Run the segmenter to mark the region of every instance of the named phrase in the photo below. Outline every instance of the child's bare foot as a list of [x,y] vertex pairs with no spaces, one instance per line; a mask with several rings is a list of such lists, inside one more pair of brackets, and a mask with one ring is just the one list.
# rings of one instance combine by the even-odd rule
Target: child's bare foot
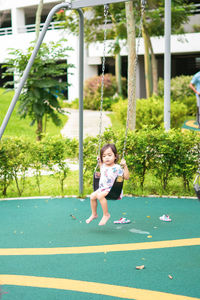
[[101,226],[105,225],[109,219],[110,218],[110,214],[106,214],[108,215],[103,216],[101,220],[98,225]]
[[86,221],[87,225],[88,224],[95,219],[98,218],[98,215],[91,215]]

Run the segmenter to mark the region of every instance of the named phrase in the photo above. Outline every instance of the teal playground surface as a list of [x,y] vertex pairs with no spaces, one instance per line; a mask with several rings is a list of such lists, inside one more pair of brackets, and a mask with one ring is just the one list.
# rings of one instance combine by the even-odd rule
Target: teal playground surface
[[193,120],[187,120],[189,121],[185,121],[182,127],[183,130],[187,130],[200,131],[200,129],[198,125],[197,121]]
[[[135,299],[151,299],[155,300],[164,299],[200,299],[200,201],[196,199],[158,197],[125,197],[121,200],[108,202],[111,217],[105,226],[98,226],[102,213],[100,206],[98,206],[99,219],[95,220],[89,224],[84,223],[86,219],[90,214],[90,199],[68,198],[24,199],[18,200],[0,200],[0,271],[1,299],[6,300],[64,300]],[[132,221],[128,224],[116,224],[112,222],[123,216]],[[173,221],[165,222],[158,218],[164,214],[168,214]],[[145,266],[139,270],[135,266]]]

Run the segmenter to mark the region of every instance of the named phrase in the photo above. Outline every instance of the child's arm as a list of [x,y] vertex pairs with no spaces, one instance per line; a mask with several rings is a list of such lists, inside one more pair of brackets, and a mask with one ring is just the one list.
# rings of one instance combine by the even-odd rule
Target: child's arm
[[120,165],[123,167],[124,171],[124,175],[123,175],[125,180],[128,180],[129,178],[129,172],[125,159],[122,159]]

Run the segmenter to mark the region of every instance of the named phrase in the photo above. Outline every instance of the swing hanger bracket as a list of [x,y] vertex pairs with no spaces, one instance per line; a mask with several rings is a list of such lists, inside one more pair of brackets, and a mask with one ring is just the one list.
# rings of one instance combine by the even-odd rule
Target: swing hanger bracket
[[68,8],[68,9],[72,9],[72,0],[65,0],[65,2],[69,5]]

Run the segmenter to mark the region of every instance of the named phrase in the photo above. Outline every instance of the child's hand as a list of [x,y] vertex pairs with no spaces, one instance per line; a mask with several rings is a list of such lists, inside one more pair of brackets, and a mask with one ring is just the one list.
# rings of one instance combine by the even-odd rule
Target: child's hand
[[120,163],[121,166],[124,167],[126,166],[126,162],[125,159],[122,159]]

